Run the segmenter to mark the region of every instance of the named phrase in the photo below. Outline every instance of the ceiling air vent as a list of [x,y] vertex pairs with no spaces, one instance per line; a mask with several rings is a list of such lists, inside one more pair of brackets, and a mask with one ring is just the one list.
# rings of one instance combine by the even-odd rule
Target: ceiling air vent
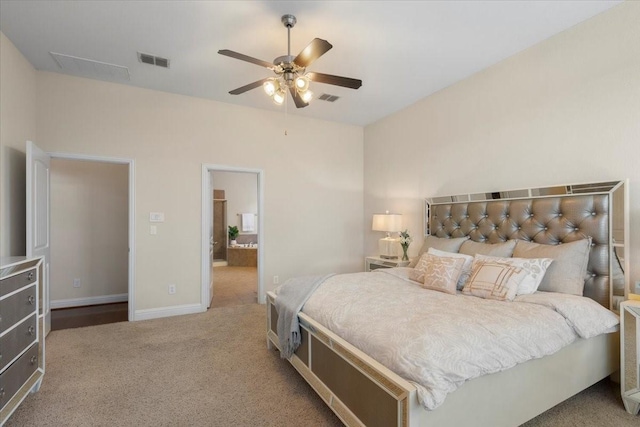
[[341,97],[333,95],[327,94],[321,94],[318,99],[321,100],[329,102],[334,102],[340,98]]
[[169,59],[153,55],[138,52],[138,58],[140,62],[147,64],[153,65],[164,68],[169,68],[170,64],[170,60]]

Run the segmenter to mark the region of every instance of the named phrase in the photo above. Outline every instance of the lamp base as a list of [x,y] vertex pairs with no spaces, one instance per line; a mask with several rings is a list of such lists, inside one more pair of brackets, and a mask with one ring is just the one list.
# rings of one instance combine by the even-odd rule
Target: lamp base
[[380,258],[387,259],[398,259],[399,239],[390,237],[386,237],[379,240],[379,253]]

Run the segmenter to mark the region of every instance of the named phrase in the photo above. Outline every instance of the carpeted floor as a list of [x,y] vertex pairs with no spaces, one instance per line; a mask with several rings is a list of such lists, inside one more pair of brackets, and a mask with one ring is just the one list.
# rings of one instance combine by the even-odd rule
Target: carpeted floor
[[[340,421],[286,361],[281,360],[278,354],[265,348],[265,307],[253,303],[240,306],[211,309],[206,313],[145,321],[117,323],[51,332],[46,342],[46,373],[40,392],[29,396],[8,422],[6,427],[29,426],[309,426],[341,426]],[[640,419],[624,412],[617,385],[603,381],[529,422],[527,427],[550,426],[639,426]]]
[[256,267],[228,266],[212,267],[211,272],[213,280],[213,295],[211,307],[215,308],[257,303],[257,292],[258,280]]

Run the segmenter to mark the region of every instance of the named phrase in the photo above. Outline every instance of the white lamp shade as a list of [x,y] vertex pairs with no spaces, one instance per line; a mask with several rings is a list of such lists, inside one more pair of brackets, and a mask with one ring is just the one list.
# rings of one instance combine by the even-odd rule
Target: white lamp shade
[[402,214],[385,213],[387,214],[373,214],[372,229],[373,231],[396,232],[402,231]]

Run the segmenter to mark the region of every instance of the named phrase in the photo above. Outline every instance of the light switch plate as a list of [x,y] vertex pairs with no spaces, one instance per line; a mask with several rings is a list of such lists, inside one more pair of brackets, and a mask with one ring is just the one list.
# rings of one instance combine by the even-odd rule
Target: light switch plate
[[162,212],[150,212],[149,222],[164,222],[164,213]]

